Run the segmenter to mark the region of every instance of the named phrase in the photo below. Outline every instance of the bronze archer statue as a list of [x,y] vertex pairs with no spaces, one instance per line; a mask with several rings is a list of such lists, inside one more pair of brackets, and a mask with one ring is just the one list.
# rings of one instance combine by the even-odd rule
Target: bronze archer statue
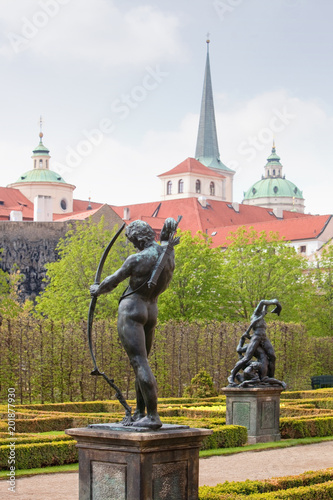
[[126,229],[126,235],[129,241],[133,243],[138,252],[128,257],[118,270],[99,284],[95,284],[90,287],[90,294],[94,297],[110,292],[126,279],[129,278],[129,285],[119,300],[118,317],[118,334],[135,373],[136,409],[132,417],[124,419],[123,424],[138,427],[145,427],[151,429],[159,429],[162,425],[157,410],[157,386],[156,381],[148,362],[148,358],[152,345],[158,312],[157,303],[159,295],[166,290],[171,280],[175,266],[174,251],[174,246],[179,243],[179,238],[174,236],[181,217],[176,221],[172,218],[167,218],[162,229],[159,244],[155,241],[155,232],[146,222],[139,220],[131,222]]

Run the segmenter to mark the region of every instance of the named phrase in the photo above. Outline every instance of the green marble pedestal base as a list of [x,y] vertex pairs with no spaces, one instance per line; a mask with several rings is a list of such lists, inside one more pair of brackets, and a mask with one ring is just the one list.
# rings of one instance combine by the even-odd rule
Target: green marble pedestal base
[[65,432],[76,439],[79,452],[79,500],[194,500],[198,498],[199,451],[202,440],[206,436],[213,432],[207,429],[193,429],[186,426],[163,426],[158,431],[138,430],[113,424],[103,424],[85,428],[69,429]]
[[222,392],[226,395],[226,425],[241,425],[247,427],[248,431],[248,443],[250,444],[274,441],[280,440],[279,424],[280,406],[280,395],[283,389],[279,387],[247,388],[225,387]]

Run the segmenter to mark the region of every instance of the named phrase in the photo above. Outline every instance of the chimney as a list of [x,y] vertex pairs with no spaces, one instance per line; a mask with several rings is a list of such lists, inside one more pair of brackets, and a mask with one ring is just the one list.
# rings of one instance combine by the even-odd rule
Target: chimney
[[273,207],[273,212],[276,217],[280,219],[283,219],[283,209],[280,207],[275,207],[274,209]]
[[204,196],[200,196],[199,195],[198,200],[200,204],[203,208],[207,208],[207,198]]
[[22,211],[14,210],[13,209],[10,213],[10,221],[21,221],[23,220]]
[[129,207],[125,207],[124,209],[123,216],[123,220],[129,220],[130,218],[130,209]]
[[53,221],[52,198],[51,196],[38,195],[34,199],[34,221],[39,222],[48,222]]

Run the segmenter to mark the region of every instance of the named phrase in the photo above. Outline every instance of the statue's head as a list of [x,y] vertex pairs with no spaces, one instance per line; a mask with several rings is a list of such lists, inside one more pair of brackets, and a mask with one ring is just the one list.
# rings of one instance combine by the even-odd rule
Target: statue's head
[[141,250],[148,244],[155,240],[155,233],[149,224],[141,220],[137,220],[130,223],[127,227],[125,233],[129,241],[133,243],[135,247]]

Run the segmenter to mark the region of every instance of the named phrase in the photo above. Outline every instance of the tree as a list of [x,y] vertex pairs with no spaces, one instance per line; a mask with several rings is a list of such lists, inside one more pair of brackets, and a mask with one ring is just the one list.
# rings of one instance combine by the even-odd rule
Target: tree
[[222,266],[221,270],[227,290],[228,299],[224,306],[225,316],[230,320],[248,320],[256,306],[261,299],[267,299],[278,298],[283,307],[283,321],[298,321],[302,319],[302,314],[307,308],[313,294],[311,284],[307,274],[308,262],[280,237],[278,233],[271,232],[268,234],[264,231],[258,234],[253,228],[248,229],[241,227],[235,232],[231,232],[229,237],[230,245],[222,254]]
[[332,336],[333,330],[333,246],[332,242],[323,249],[321,257],[317,257],[315,261],[315,265],[310,275],[316,294],[308,314],[309,318],[308,323],[309,330],[313,336]]
[[[89,286],[94,283],[95,274],[102,254],[112,235],[109,231],[104,229],[104,220],[103,217],[97,225],[89,220],[74,226],[68,231],[64,238],[59,240],[56,250],[59,256],[57,261],[46,265],[47,274],[46,278],[47,284],[45,290],[36,300],[36,305],[35,309],[37,313],[54,320],[78,321],[87,318],[90,299]],[[103,272],[104,278],[118,269],[132,250],[127,243],[124,233],[122,233],[113,247],[105,263]],[[100,305],[96,309],[95,318],[109,317],[116,313],[118,303],[119,293],[104,294],[99,300]],[[113,234],[117,231],[115,227]]]
[[223,288],[221,281],[221,259],[219,250],[211,248],[211,240],[203,233],[199,232],[193,237],[189,231],[177,231],[180,238],[180,244],[175,247],[175,270],[169,287],[161,296],[159,300],[159,319],[163,322],[170,319],[194,321],[200,319],[221,319],[220,308],[222,302]]
[[[23,278],[18,269],[14,267],[9,274],[1,269],[0,270],[0,317],[16,317],[20,312],[24,310],[25,306],[19,299],[18,287]],[[28,307],[27,303],[26,307]]]

